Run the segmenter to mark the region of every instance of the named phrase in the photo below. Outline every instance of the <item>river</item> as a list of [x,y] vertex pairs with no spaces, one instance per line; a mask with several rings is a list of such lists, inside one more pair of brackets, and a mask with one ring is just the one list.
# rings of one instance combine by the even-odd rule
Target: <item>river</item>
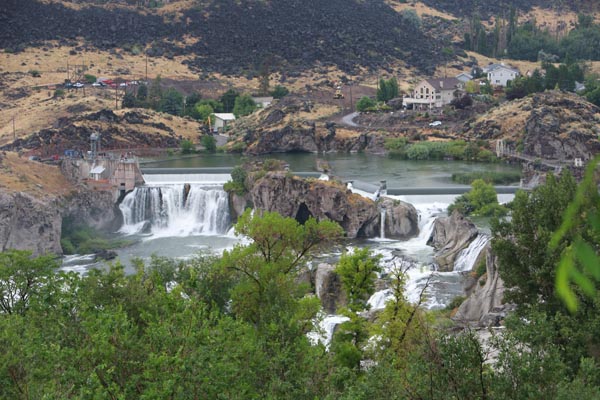
[[[193,184],[186,199],[182,200],[183,182],[154,182],[129,194],[120,206],[126,222],[116,234],[137,241],[134,245],[117,250],[118,258],[126,267],[126,271],[133,272],[131,260],[135,258],[148,259],[152,254],[181,259],[189,258],[200,252],[220,253],[240,242],[228,223],[228,208],[223,201],[220,184]],[[465,187],[451,181],[451,173],[479,171],[514,171],[517,167],[509,165],[440,161],[409,161],[365,154],[279,154],[266,157],[285,160],[293,171],[303,172],[314,171],[318,158],[327,162],[336,176],[344,180],[359,180],[375,184],[386,179],[388,188],[417,187]],[[435,218],[444,214],[448,205],[455,199],[456,195],[439,195],[435,196],[413,196],[395,197],[413,204],[419,212],[421,234],[417,237],[406,242],[381,238],[354,241],[347,244],[348,248],[368,246],[383,257],[383,264],[386,271],[401,262],[412,265],[408,272],[407,295],[410,301],[417,301],[420,288],[429,277],[431,288],[426,304],[430,308],[440,308],[447,304],[455,297],[463,294],[464,274],[456,272],[444,273],[433,272],[433,249],[426,245]],[[244,157],[229,154],[217,154],[179,159],[144,163],[143,167],[179,168],[230,167],[240,164]],[[97,266],[84,256],[66,258],[64,268],[81,272]],[[373,308],[381,307],[386,297],[386,293],[379,292],[370,301]],[[460,269],[468,269],[470,260],[477,257],[466,253]],[[502,195],[500,200],[507,201],[513,195]],[[185,202],[186,207],[179,209],[177,205]]]

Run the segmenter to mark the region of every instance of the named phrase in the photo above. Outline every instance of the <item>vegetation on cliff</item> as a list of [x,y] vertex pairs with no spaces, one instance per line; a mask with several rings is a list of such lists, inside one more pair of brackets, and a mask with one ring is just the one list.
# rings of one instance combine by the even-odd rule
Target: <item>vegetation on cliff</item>
[[[430,314],[405,300],[402,265],[392,272],[394,298],[382,313],[369,319],[358,316],[374,286],[373,275],[380,261],[366,250],[348,256],[340,264],[346,290],[354,294],[349,309],[350,320],[339,328],[328,351],[322,344],[311,344],[308,335],[320,304],[298,277],[305,260],[316,247],[340,236],[339,226],[310,220],[304,225],[268,212],[261,217],[246,212],[235,229],[254,241],[225,253],[222,258],[206,257],[178,261],[155,257],[145,266],[139,260],[137,273],[127,276],[118,263],[107,270],[92,270],[86,275],[55,271],[56,264],[48,258],[31,259],[26,252],[9,251],[0,254],[0,341],[4,350],[0,356],[0,396],[4,398],[175,398],[248,398],[429,399],[476,398],[503,399],[528,398],[597,398],[600,394],[597,352],[597,299],[580,296],[581,306],[576,314],[569,314],[553,294],[556,255],[546,253],[550,232],[560,224],[560,209],[572,199],[573,183],[566,177],[530,194],[519,195],[513,207],[513,219],[505,221],[495,234],[506,281],[520,294],[519,307],[502,335],[494,337],[488,346],[483,347],[473,331],[449,334],[440,315]],[[531,276],[509,280],[525,272]],[[585,226],[575,228],[581,234]]]

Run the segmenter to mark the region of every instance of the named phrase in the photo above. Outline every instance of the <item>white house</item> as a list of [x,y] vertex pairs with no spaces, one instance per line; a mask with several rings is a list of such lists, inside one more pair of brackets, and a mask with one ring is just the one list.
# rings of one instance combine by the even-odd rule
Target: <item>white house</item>
[[510,67],[503,64],[491,64],[483,68],[483,73],[486,74],[488,81],[493,85],[506,87],[508,84],[508,82],[513,80],[520,75],[520,72],[516,69]]
[[466,73],[463,72],[456,76],[456,80],[457,79],[463,83],[465,83],[472,80],[473,78],[474,77],[470,74]]
[[403,98],[403,105],[406,107],[411,105],[415,108],[439,108],[450,103],[456,96],[460,92],[464,89],[464,83],[455,78],[431,78],[422,81],[418,84],[409,96]]
[[236,119],[235,115],[232,113],[214,113],[214,124],[213,128],[214,132],[223,131],[228,125],[230,123]]

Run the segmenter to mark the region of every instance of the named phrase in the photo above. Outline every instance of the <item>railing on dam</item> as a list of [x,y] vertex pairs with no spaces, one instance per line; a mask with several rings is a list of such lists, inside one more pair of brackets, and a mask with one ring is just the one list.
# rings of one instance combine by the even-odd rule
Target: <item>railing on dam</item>
[[[471,186],[439,187],[414,187],[392,188],[388,188],[386,181],[381,181],[379,185],[371,183],[355,180],[345,182],[351,184],[353,188],[374,194],[401,195],[458,195],[463,194],[471,190]],[[517,190],[525,188],[518,186],[494,186],[497,194],[514,194]]]

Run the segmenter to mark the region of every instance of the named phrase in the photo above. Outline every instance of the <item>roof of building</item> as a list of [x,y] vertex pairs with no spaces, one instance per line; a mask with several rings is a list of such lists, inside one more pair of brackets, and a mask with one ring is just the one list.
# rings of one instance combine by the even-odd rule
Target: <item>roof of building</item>
[[518,73],[519,73],[519,70],[511,67],[504,64],[500,64],[494,63],[496,64],[490,64],[484,67],[483,68],[483,72],[486,73],[492,72],[499,69],[504,69]]
[[425,80],[436,90],[453,90],[463,83],[456,78],[452,77],[453,78],[432,78]]
[[90,174],[102,174],[105,170],[106,169],[102,166],[95,166],[90,172]]
[[463,77],[469,79],[467,80],[472,80],[473,78],[473,76],[472,75],[468,73],[462,72],[455,77],[460,80],[460,77]]
[[232,113],[214,113],[213,115],[217,118],[218,118],[225,121],[235,120],[236,118],[234,114]]
[[272,97],[252,97],[252,98],[256,103],[260,103],[271,102],[275,99]]

